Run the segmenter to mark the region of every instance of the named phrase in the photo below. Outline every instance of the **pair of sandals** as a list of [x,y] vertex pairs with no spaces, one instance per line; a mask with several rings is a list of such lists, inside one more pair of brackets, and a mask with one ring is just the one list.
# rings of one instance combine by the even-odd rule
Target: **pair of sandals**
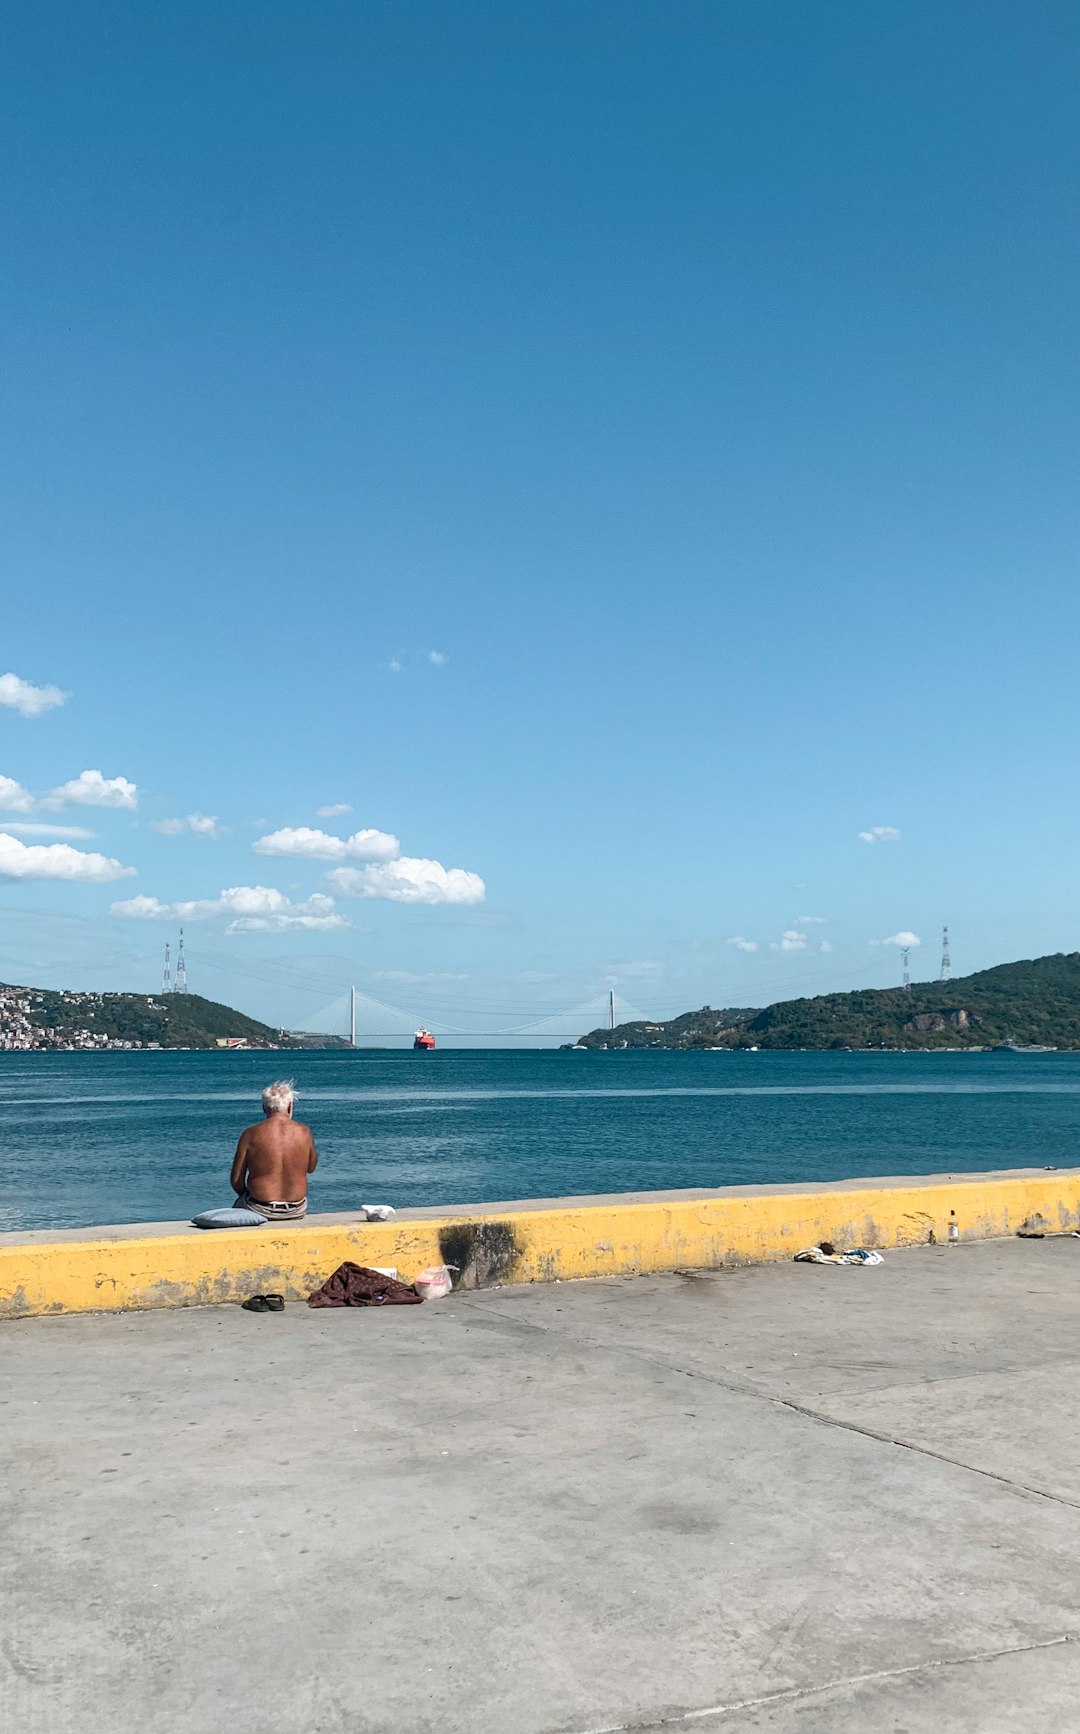
[[258,1294],[250,1297],[241,1304],[244,1310],[261,1313],[272,1312],[283,1312],[285,1304],[284,1296],[280,1294]]

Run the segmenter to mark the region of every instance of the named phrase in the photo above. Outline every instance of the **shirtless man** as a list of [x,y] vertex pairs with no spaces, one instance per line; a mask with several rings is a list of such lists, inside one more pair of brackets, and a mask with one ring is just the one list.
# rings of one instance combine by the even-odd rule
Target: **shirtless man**
[[318,1157],[310,1127],[292,1119],[296,1092],[289,1081],[277,1081],[262,1092],[263,1121],[245,1129],[240,1136],[229,1180],[236,1193],[236,1207],[251,1209],[271,1221],[302,1219],[307,1209],[307,1176],[316,1169]]

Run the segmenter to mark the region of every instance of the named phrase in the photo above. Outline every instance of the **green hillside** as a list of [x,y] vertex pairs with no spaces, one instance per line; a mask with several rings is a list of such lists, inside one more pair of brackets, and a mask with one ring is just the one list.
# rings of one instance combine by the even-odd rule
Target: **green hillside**
[[72,1047],[90,1049],[117,1046],[208,1049],[216,1046],[219,1038],[230,1038],[259,1049],[300,1047],[299,1041],[227,1006],[193,994],[152,995],[58,991],[4,985],[0,987],[0,1046],[25,1050]]
[[757,1016],[757,1008],[730,1008],[721,1010],[705,1007],[700,1010],[688,1012],[668,1021],[642,1021],[622,1023],[613,1028],[601,1027],[580,1038],[580,1044],[593,1048],[623,1047],[686,1048],[740,1045],[727,1039],[744,1029],[748,1020]]
[[1080,952],[1009,963],[947,982],[913,983],[909,989],[859,990],[775,1003],[760,1010],[703,1008],[667,1022],[624,1024],[612,1030],[597,1029],[580,1039],[589,1048],[617,1047],[811,1049],[907,1049],[980,1048],[1010,1042],[1080,1050]]

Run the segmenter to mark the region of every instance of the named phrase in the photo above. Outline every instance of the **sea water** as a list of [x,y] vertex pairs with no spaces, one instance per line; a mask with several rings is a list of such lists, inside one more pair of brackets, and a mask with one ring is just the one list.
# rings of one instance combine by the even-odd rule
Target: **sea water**
[[317,1211],[347,1211],[366,1201],[406,1205],[449,1205],[564,1195],[1045,1166],[1080,1162],[1080,1055],[485,1051],[458,1049],[426,1054],[381,1050],[270,1053],[0,1053],[0,1110],[3,1128],[0,1227],[11,1229],[182,1219],[201,1209],[231,1202],[228,1174],[238,1132],[259,1115],[260,1088],[282,1072],[293,1076],[321,1155],[310,1198]]

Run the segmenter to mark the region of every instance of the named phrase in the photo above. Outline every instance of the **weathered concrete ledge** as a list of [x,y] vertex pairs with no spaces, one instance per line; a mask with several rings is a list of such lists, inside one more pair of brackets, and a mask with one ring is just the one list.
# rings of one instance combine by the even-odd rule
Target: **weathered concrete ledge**
[[950,1210],[956,1210],[962,1240],[985,1239],[1013,1233],[1026,1221],[1041,1217],[1052,1232],[1080,1227],[1080,1169],[1042,1170],[860,1180],[819,1186],[781,1185],[541,1200],[441,1209],[401,1210],[389,1224],[362,1222],[348,1214],[309,1217],[303,1224],[204,1232],[176,1223],[0,1234],[0,1317],[187,1306],[234,1301],[265,1290],[302,1300],[343,1261],[396,1268],[405,1281],[433,1262],[458,1266],[460,1286],[473,1287],[753,1263],[789,1258],[800,1248],[828,1238],[838,1245],[889,1247],[945,1240]]

